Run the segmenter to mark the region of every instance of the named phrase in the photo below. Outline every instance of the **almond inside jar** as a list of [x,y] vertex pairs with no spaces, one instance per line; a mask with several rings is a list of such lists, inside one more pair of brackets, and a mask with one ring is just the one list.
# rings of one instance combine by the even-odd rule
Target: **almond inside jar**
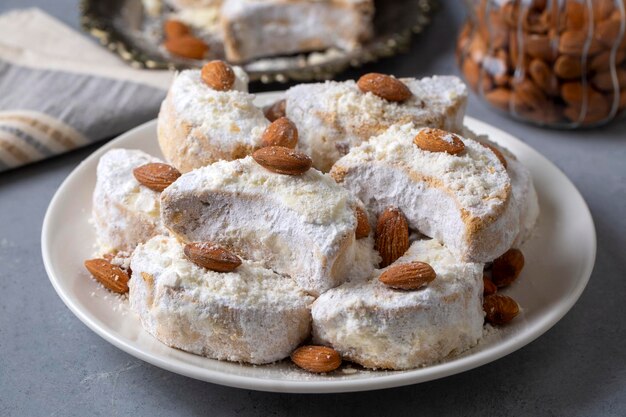
[[[515,1],[475,0],[470,3],[473,10],[460,33],[457,44],[457,56],[462,73],[470,87],[494,108],[521,119],[542,125],[570,128],[603,124],[626,114],[626,35],[622,29],[626,23],[625,9],[622,0],[548,2],[536,0],[528,2]],[[578,96],[572,97],[563,91],[572,91],[573,84]]]

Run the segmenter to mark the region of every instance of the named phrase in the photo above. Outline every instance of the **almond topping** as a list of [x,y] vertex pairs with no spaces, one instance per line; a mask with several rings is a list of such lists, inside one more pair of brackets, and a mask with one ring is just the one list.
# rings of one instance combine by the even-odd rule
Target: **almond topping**
[[423,150],[433,152],[445,152],[454,155],[461,153],[465,148],[463,141],[455,134],[436,128],[424,128],[414,137],[414,144]]
[[507,286],[514,282],[518,277],[524,265],[524,257],[522,253],[519,249],[511,249],[493,261],[492,270],[492,276],[491,278],[494,284],[499,288]]
[[201,73],[201,77],[205,84],[217,91],[230,91],[235,82],[236,77],[232,68],[224,62],[219,60],[215,60],[207,63],[202,67]]
[[291,355],[291,360],[299,367],[313,373],[326,373],[336,370],[341,364],[342,360],[340,354],[335,350],[329,347],[314,345],[308,345],[297,348]]
[[127,273],[119,267],[110,263],[110,262],[104,259],[98,258],[97,259],[85,260],[84,265],[89,272],[106,288],[111,291],[122,294],[123,294],[129,291],[128,285],[129,277]]
[[185,245],[184,250],[184,254],[190,261],[199,266],[217,272],[230,272],[234,270],[241,264],[241,260],[231,252],[224,248],[210,242],[193,242]]
[[190,35],[190,30],[188,26],[182,22],[177,20],[169,19],[164,22],[163,29],[166,39],[171,39],[178,38],[182,37],[186,35]]
[[292,149],[296,147],[298,139],[298,130],[294,123],[286,117],[280,117],[269,125],[264,132],[262,136],[262,147],[273,146],[283,146]]
[[357,226],[355,231],[355,235],[356,239],[360,239],[365,238],[369,236],[371,230],[367,214],[365,212],[361,207],[357,207],[355,210],[357,221]]
[[404,215],[398,208],[390,207],[383,212],[378,219],[377,223],[375,245],[382,258],[380,267],[385,267],[393,263],[407,251],[409,247],[409,230],[407,221]]
[[408,290],[417,290],[428,284],[436,278],[436,274],[434,270],[429,264],[422,262],[412,262],[408,263],[402,264],[392,266],[381,274],[379,278],[380,281],[387,286],[395,289]]
[[312,160],[306,155],[286,147],[278,146],[270,146],[259,149],[252,154],[253,159],[260,165],[273,172],[286,175],[300,175],[304,173],[312,166]]
[[484,296],[483,307],[486,314],[485,319],[489,324],[502,325],[508,323],[519,314],[519,306],[513,299],[507,296],[498,294]]
[[504,156],[501,151],[494,146],[490,144],[481,142],[477,142],[479,143],[486,148],[490,149],[495,155],[502,164],[506,170],[507,167],[507,162]]
[[209,49],[209,47],[200,39],[191,35],[183,35],[183,36],[167,39],[163,45],[171,54],[190,59],[202,59]]
[[167,164],[161,163],[149,163],[138,167],[133,170],[133,174],[137,181],[143,185],[157,192],[161,192],[179,178],[181,174],[177,169]]
[[411,90],[401,81],[392,76],[376,73],[369,73],[364,75],[357,81],[357,85],[361,91],[365,93],[370,92],[375,95],[389,101],[396,102],[401,102],[409,99],[412,95]]
[[271,123],[282,117],[286,117],[286,100],[284,99],[276,102],[263,108],[264,115]]

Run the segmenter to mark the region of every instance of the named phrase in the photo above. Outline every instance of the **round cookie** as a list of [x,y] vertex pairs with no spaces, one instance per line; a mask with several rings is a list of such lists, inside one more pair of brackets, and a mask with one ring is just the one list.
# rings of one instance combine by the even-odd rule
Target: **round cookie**
[[131,261],[132,277],[129,283],[129,296],[131,308],[138,314],[145,329],[163,343],[189,352],[217,359],[257,364],[270,363],[287,357],[310,333],[310,312],[308,307],[313,300],[288,277],[281,276],[251,261],[243,260],[241,265],[233,272],[223,273],[211,271],[194,264],[185,257],[182,246],[176,239],[164,236],[157,236],[135,249]]
[[140,184],[133,175],[133,170],[141,165],[162,161],[140,150],[114,149],[104,154],[100,159],[97,169],[97,178],[92,200],[92,217],[96,232],[96,238],[99,252],[103,254],[120,251],[129,252],[133,250],[137,244],[144,242],[155,235],[167,233],[161,221],[160,214],[160,193],[152,190]]
[[200,70],[185,70],[177,74],[161,107],[158,119],[158,141],[165,158],[182,173],[222,160],[233,160],[247,156],[260,147],[262,133],[269,124],[262,111],[253,104],[255,96],[247,92],[248,78],[244,71],[237,67],[232,67],[236,80],[229,91],[214,90],[203,81]]
[[369,368],[398,369],[409,369],[437,362],[453,354],[457,354],[475,345],[482,336],[483,322],[482,296],[483,288],[483,264],[459,262],[448,250],[434,240],[415,241],[405,255],[396,261],[393,265],[417,261],[428,262],[438,275],[426,287],[416,291],[406,291],[391,289],[380,282],[378,278],[386,269],[377,270],[368,281],[354,281],[323,293],[314,303],[312,309],[314,342],[331,346],[340,352],[343,357]]

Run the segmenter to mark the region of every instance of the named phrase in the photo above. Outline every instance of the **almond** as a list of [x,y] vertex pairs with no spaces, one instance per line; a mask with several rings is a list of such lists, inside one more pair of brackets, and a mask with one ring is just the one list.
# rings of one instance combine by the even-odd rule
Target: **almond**
[[600,22],[595,30],[595,38],[600,42],[609,48],[612,48],[615,43],[620,39],[621,19],[616,20],[612,19],[607,19],[607,20]]
[[85,260],[84,265],[89,272],[106,288],[111,291],[122,294],[123,294],[129,291],[128,285],[129,277],[127,273],[119,267],[110,263],[110,262],[104,259],[98,258],[97,259]]
[[184,255],[192,262],[197,265],[210,270],[218,272],[230,272],[236,269],[241,264],[241,260],[235,255],[226,249],[210,242],[195,242],[184,245]]
[[392,266],[381,274],[379,278],[380,281],[387,286],[395,289],[408,290],[417,290],[428,284],[436,278],[436,274],[434,270],[429,264],[422,262],[411,262]]
[[509,250],[493,261],[492,270],[492,276],[491,278],[494,284],[499,288],[510,285],[519,275],[524,265],[524,257],[522,253],[519,249],[509,249]]
[[209,49],[209,47],[202,40],[191,35],[186,35],[178,37],[172,38],[166,40],[163,45],[170,53],[184,58],[193,59],[202,59]]
[[271,123],[278,119],[282,117],[286,116],[286,100],[284,99],[276,102],[263,108],[264,115]]
[[188,26],[182,22],[174,19],[169,19],[164,22],[163,28],[164,34],[166,39],[170,39],[179,38],[190,34],[190,30]]
[[379,217],[377,222],[375,243],[376,247],[382,258],[380,267],[385,267],[393,263],[405,253],[409,247],[409,230],[407,221],[404,215],[398,208],[390,207],[385,210]]
[[466,58],[463,62],[462,66],[462,70],[464,75],[467,82],[473,90],[477,89],[480,77],[480,71],[481,73],[480,65],[475,62],[470,58]]
[[365,238],[369,236],[371,230],[367,214],[365,212],[361,207],[357,207],[355,210],[357,220],[357,224],[355,234],[356,239],[360,239]]
[[201,73],[201,77],[204,83],[213,89],[219,91],[229,91],[235,83],[236,76],[232,68],[224,62],[219,60],[215,60],[207,63],[202,67]]
[[559,52],[563,54],[577,56],[581,56],[587,47],[586,52],[588,56],[594,55],[602,50],[601,42],[594,38],[591,39],[587,48],[588,33],[584,30],[569,30],[571,31],[566,31],[561,34],[558,47]]
[[392,76],[376,73],[370,73],[364,75],[357,81],[357,85],[361,91],[365,93],[370,92],[375,95],[389,101],[396,102],[401,102],[409,99],[412,95],[412,93],[408,87],[401,81]]
[[461,153],[465,147],[463,141],[455,134],[436,128],[424,128],[414,137],[414,144],[423,150],[433,152],[445,152],[454,155]]
[[490,144],[481,142],[479,142],[481,145],[491,150],[499,160],[501,162],[505,169],[507,168],[507,162],[504,156],[500,150],[494,146]]
[[529,65],[528,72],[531,78],[539,88],[541,88],[547,95],[557,95],[559,91],[558,87],[558,83],[551,69],[544,61],[537,59],[533,59]]
[[483,294],[486,295],[491,295],[496,293],[497,291],[497,286],[493,283],[489,277],[485,276],[483,276],[484,289]]
[[[594,71],[600,71],[609,70],[611,63],[611,51],[605,51],[592,58],[590,65],[590,69]],[[617,51],[615,55],[615,65],[618,66],[626,59],[626,53],[623,51]]]
[[269,125],[264,132],[261,139],[263,147],[272,146],[280,146],[292,149],[296,147],[298,139],[298,130],[294,123],[286,117],[280,117]]
[[552,48],[550,37],[548,35],[538,34],[532,34],[524,37],[524,46],[526,51],[531,57],[541,59],[545,61],[551,61],[554,57],[555,54]]
[[582,59],[566,55],[560,55],[557,59],[554,65],[554,73],[559,77],[563,79],[572,79],[580,77],[582,74]]
[[253,159],[260,165],[273,172],[286,175],[300,175],[306,172],[312,166],[312,160],[306,155],[286,147],[278,146],[270,146],[259,149],[252,154]]
[[177,169],[167,164],[161,163],[149,163],[138,167],[133,170],[134,176],[139,183],[157,192],[161,192],[179,178],[181,174]]
[[545,105],[548,101],[546,96],[542,90],[532,81],[530,79],[526,79],[514,85],[514,93],[520,101],[522,103],[526,106],[532,109],[540,109],[545,108]]
[[618,91],[619,90],[626,88],[626,69],[622,68],[616,68],[615,71],[616,76],[616,80],[613,80],[613,76],[611,71],[605,71],[596,73],[593,77],[591,81],[594,86],[599,90],[611,92],[617,87]]
[[325,373],[335,371],[341,364],[342,360],[340,354],[335,350],[329,347],[314,345],[308,345],[297,348],[291,355],[291,360],[299,367],[310,372],[317,373]]
[[570,82],[561,85],[561,96],[565,102],[575,108],[580,109],[586,96],[587,104],[587,108],[597,114],[607,114],[610,110],[610,104],[605,96],[588,85],[584,86],[579,82]]
[[486,313],[485,320],[489,323],[497,325],[502,325],[508,323],[519,314],[519,306],[513,299],[507,296],[498,294],[493,294],[484,297],[483,304],[483,309]]
[[583,2],[567,1],[565,4],[565,28],[572,30],[580,30],[584,28],[586,20],[588,15],[586,6]]
[[487,101],[494,106],[502,110],[509,111],[509,105],[511,98],[511,91],[507,88],[497,88],[485,94],[484,96]]

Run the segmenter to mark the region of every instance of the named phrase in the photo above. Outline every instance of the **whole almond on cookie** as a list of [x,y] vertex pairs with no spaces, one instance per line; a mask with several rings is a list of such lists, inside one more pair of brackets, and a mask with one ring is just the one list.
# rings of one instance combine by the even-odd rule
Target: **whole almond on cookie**
[[286,100],[282,99],[274,103],[263,108],[264,115],[271,123],[278,119],[286,116]]
[[409,230],[407,220],[401,211],[397,208],[390,207],[383,212],[379,217],[377,222],[375,244],[378,251],[382,259],[379,267],[385,267],[393,263],[407,251],[409,247]]
[[329,347],[312,345],[298,347],[291,355],[291,360],[299,367],[313,373],[324,373],[336,370],[341,364],[342,360],[340,354],[335,350]]
[[489,323],[497,325],[502,325],[508,323],[519,314],[519,306],[513,299],[507,296],[498,294],[484,296],[483,305],[483,309],[486,313],[485,320]]
[[210,242],[192,242],[194,243],[189,243],[184,246],[184,254],[190,261],[197,265],[216,272],[230,272],[234,270],[241,264],[241,260],[235,255],[226,249]]
[[174,19],[169,19],[164,22],[163,28],[164,34],[166,39],[170,39],[182,37],[190,34],[190,30],[188,26],[182,22]]
[[408,290],[417,290],[428,284],[436,278],[436,274],[434,270],[429,264],[422,262],[412,262],[408,263],[402,264],[392,266],[381,274],[379,278],[380,281],[387,286],[395,289]]
[[409,99],[412,95],[412,93],[408,87],[401,81],[391,76],[377,73],[370,73],[364,75],[357,81],[357,85],[361,91],[365,93],[370,92],[377,96],[389,101],[396,102],[401,102]]
[[232,68],[224,62],[219,60],[215,60],[207,63],[202,67],[201,73],[201,77],[204,83],[213,89],[219,91],[229,91],[235,83],[236,76]]
[[436,128],[427,128],[422,130],[414,137],[414,144],[423,150],[433,152],[445,152],[454,155],[461,153],[465,148],[463,141],[455,134]]
[[127,273],[119,267],[104,259],[98,258],[97,259],[85,260],[84,265],[89,272],[106,288],[111,291],[122,294],[123,294],[129,291],[128,285],[129,277]]
[[493,261],[492,270],[492,276],[491,278],[494,284],[498,287],[504,287],[509,285],[517,279],[524,265],[524,257],[522,253],[519,249],[511,249]]
[[209,49],[209,47],[202,40],[191,35],[186,35],[178,37],[167,39],[166,40],[163,45],[170,53],[184,58],[193,59],[202,59]]
[[357,226],[355,231],[355,235],[356,239],[360,239],[365,238],[369,236],[371,230],[367,214],[365,212],[361,207],[357,207],[355,210],[357,221]]
[[288,148],[280,146],[270,146],[259,149],[252,154],[253,159],[260,165],[273,172],[286,175],[300,175],[306,172],[312,166],[312,162],[311,158],[304,154]]
[[265,130],[262,136],[262,147],[273,146],[283,146],[292,149],[296,147],[298,139],[298,130],[294,123],[286,117],[280,117],[269,125]]
[[143,185],[157,192],[161,192],[179,178],[181,174],[177,169],[167,164],[161,163],[149,163],[138,167],[133,170],[133,174],[137,181]]

